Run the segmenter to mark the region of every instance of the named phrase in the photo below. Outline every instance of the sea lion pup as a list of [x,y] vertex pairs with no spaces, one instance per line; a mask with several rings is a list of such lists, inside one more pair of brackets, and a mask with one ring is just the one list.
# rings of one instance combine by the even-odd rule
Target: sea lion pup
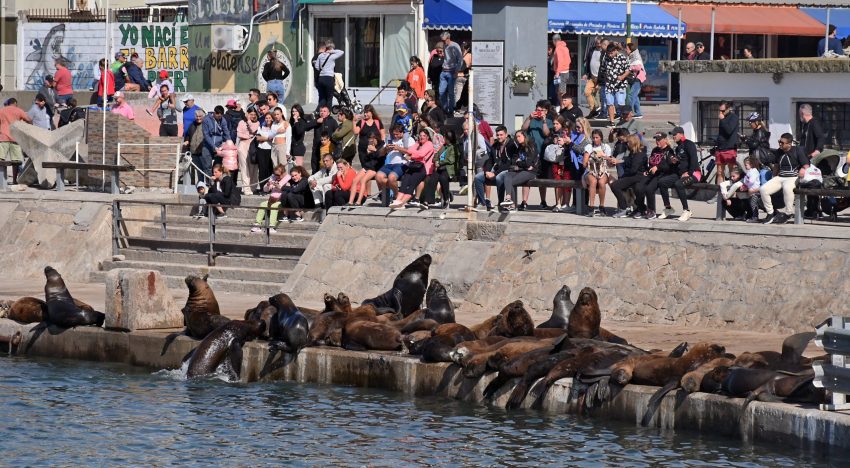
[[67,328],[90,325],[101,327],[105,320],[105,314],[95,311],[91,307],[84,303],[82,308],[73,298],[67,288],[61,275],[53,267],[48,266],[44,270],[46,279],[45,288],[45,301],[46,305],[44,319],[47,324]]
[[551,317],[546,321],[538,325],[537,328],[553,328],[566,329],[568,324],[569,315],[575,306],[571,299],[571,290],[567,285],[563,285],[553,298],[553,308]]
[[188,357],[189,362],[187,370],[187,378],[194,378],[212,375],[220,372],[226,375],[229,381],[235,381],[240,379],[242,358],[242,348],[245,342],[256,339],[264,331],[265,323],[259,320],[243,321],[234,320],[226,323],[207,335]]
[[362,305],[371,304],[380,310],[388,309],[405,317],[421,308],[428,284],[429,269],[432,259],[430,255],[426,254],[421,256],[405,267],[396,277],[390,290],[376,297],[362,301]]
[[426,307],[424,317],[426,319],[431,319],[441,324],[448,323],[454,323],[455,319],[454,306],[448,295],[446,288],[437,279],[432,279],[428,286],[426,293]]
[[460,324],[451,323],[441,325],[434,329],[432,337],[422,344],[421,351],[421,360],[424,362],[452,362],[451,354],[457,344],[476,338],[470,329]]
[[190,275],[184,279],[189,291],[189,295],[182,311],[184,318],[185,329],[180,332],[169,334],[166,338],[161,352],[163,356],[170,345],[178,336],[183,335],[199,340],[204,338],[215,329],[230,321],[230,319],[221,315],[218,303],[214,293],[207,283],[208,274],[201,277]]
[[8,304],[4,317],[14,320],[21,323],[38,323],[43,321],[46,314],[46,302],[40,299],[32,297],[23,297]]
[[359,320],[352,323],[346,324],[342,333],[342,347],[348,350],[361,351],[372,350],[395,351],[402,349],[402,337],[400,332],[395,328],[381,323]]
[[[269,298],[270,305],[276,309],[269,322],[268,336],[270,340],[268,357],[260,373],[261,378],[267,374],[285,366],[294,360],[301,349],[307,346],[309,326],[308,320],[300,311],[288,295],[282,293]],[[286,353],[279,361],[274,362],[275,357],[280,352]]]
[[733,365],[734,360],[728,357],[721,357],[712,360],[706,363],[702,364],[694,370],[686,373],[682,378],[680,382],[680,386],[685,392],[690,393],[701,391],[703,379],[710,372],[716,368],[723,366],[729,367]]
[[503,336],[507,337],[530,336],[534,336],[534,327],[533,320],[521,301],[515,301],[507,306],[507,310],[500,313],[493,325],[493,327],[488,336]]

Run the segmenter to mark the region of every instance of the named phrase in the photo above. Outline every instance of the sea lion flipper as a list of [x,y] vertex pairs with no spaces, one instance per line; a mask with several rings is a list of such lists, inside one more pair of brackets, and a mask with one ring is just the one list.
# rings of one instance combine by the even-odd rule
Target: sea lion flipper
[[164,356],[168,348],[171,344],[178,336],[185,335],[187,331],[183,330],[183,331],[170,334],[166,337],[160,356]]
[[782,362],[795,364],[800,362],[800,359],[808,344],[817,334],[814,332],[803,332],[788,336],[783,342],[782,347],[781,354]]
[[24,350],[24,354],[28,354],[29,351],[35,342],[48,327],[48,324],[45,320],[33,328],[31,330],[32,335],[26,346]]
[[229,346],[228,358],[224,361],[230,363],[227,370],[229,379],[233,381],[240,379],[241,371],[241,367],[243,355],[242,344],[235,340]]
[[197,349],[198,348],[195,348],[191,350],[182,358],[181,363],[184,363],[191,359]]
[[688,350],[688,342],[682,342],[677,346],[669,353],[668,357],[678,358],[683,356]]
[[680,386],[680,379],[673,379],[654,393],[648,403],[647,409],[641,421],[641,426],[645,427],[648,426],[666,394]]

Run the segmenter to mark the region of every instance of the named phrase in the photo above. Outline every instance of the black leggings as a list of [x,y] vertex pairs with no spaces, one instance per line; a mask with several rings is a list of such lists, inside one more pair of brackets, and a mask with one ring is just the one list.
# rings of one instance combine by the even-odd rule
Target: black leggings
[[[258,148],[256,153],[257,159],[258,173],[259,181],[264,181],[272,175],[273,171],[273,166],[271,156],[271,149]],[[259,187],[262,187],[265,182],[261,182]]]
[[438,182],[440,185],[442,201],[447,202],[451,196],[449,183],[450,183],[447,169],[443,168],[439,168],[431,175],[427,176],[423,196],[423,202],[427,204],[432,204],[436,202],[436,188]]
[[504,184],[505,193],[511,196],[513,201],[518,204],[516,195],[515,185],[521,185],[535,178],[536,174],[530,171],[520,171],[516,172],[510,171],[505,175]]
[[328,210],[334,206],[343,206],[347,204],[350,196],[350,192],[341,190],[328,190],[325,194],[324,205],[325,203],[325,209]]
[[646,210],[646,205],[642,196],[638,196],[639,186],[645,183],[646,177],[642,174],[639,174],[620,178],[611,184],[611,189],[618,202],[618,209],[623,210],[627,208],[626,197],[624,191],[632,187],[636,194],[635,204],[638,211],[642,212]]
[[159,136],[175,137],[178,136],[178,124],[169,124],[161,123],[159,129]]
[[412,168],[408,165],[405,169],[405,171],[400,181],[399,192],[410,195],[415,195],[416,189],[421,182],[426,179],[426,171],[424,167],[416,168]]
[[333,103],[334,88],[335,84],[334,77],[326,76],[320,76],[317,81],[317,89],[319,101],[317,109],[323,105],[327,105],[330,109]]
[[303,194],[288,192],[283,193],[281,198],[282,206],[288,208],[294,208],[299,209],[305,207],[305,195]]

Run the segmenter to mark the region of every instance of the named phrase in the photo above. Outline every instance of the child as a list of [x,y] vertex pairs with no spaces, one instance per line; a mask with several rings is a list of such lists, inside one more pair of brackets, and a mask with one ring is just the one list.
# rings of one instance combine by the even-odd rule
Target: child
[[724,199],[724,207],[729,214],[736,220],[741,221],[745,219],[745,214],[746,210],[742,199],[737,196],[737,192],[744,186],[743,176],[742,171],[736,167],[730,171],[730,179],[724,181],[719,184],[721,193]]
[[403,100],[399,101],[397,98],[394,109],[395,109],[390,127],[391,128],[396,124],[400,124],[404,129],[404,139],[407,140],[413,132],[413,120],[409,114],[409,110],[406,104],[404,104]]
[[199,198],[199,202],[196,213],[193,217],[197,218],[207,217],[207,210],[205,196],[207,193],[207,186],[205,182],[199,181],[196,186],[197,191]]
[[323,157],[324,154],[329,154],[334,155],[335,147],[331,140],[330,136],[328,132],[323,130],[320,135],[320,141],[319,154]]
[[[281,203],[280,199],[282,194],[283,188],[289,180],[290,176],[285,176],[286,170],[284,164],[279,164],[273,169],[273,174],[263,187],[263,191],[270,194],[268,200],[261,203],[262,208],[270,207],[275,209],[270,210],[269,224],[271,233],[276,233],[275,227],[278,221],[278,208]],[[255,233],[261,231],[260,223],[264,220],[267,210],[259,209],[256,216],[256,222],[250,231]],[[285,215],[281,220],[288,221],[288,219]]]

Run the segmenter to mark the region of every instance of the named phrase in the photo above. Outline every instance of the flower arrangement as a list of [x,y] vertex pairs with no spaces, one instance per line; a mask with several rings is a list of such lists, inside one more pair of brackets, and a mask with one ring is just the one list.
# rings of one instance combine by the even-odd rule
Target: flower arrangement
[[511,87],[515,87],[521,83],[532,86],[536,83],[537,75],[535,66],[531,66],[524,68],[517,66],[515,63],[509,70],[509,78],[511,83]]

